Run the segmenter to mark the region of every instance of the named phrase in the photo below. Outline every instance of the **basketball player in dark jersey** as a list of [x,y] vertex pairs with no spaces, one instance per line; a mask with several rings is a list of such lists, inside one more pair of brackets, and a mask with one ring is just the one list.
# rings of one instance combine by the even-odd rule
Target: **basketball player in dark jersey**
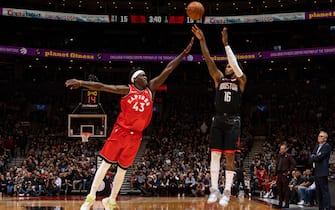
[[71,89],[76,89],[80,87],[84,87],[90,89],[112,93],[119,94],[123,96],[120,101],[121,110],[111,133],[99,154],[103,160],[96,173],[89,193],[81,206],[80,210],[89,210],[94,204],[96,197],[96,193],[106,174],[112,163],[117,163],[118,167],[113,182],[113,186],[110,197],[102,199],[102,204],[106,210],[117,209],[116,198],[123,183],[127,168],[132,165],[140,145],[142,138],[142,132],[149,124],[152,116],[153,106],[153,98],[158,87],[163,84],[168,77],[190,51],[193,44],[194,39],[193,37],[185,50],[174,59],[170,61],[161,73],[156,77],[149,81],[144,70],[138,69],[130,73],[130,85],[109,85],[98,82],[89,81],[85,81],[74,79],[66,80],[65,86]]
[[[229,202],[231,193],[231,188],[235,171],[235,167],[234,163],[235,159],[235,153],[240,137],[240,112],[241,96],[244,91],[247,79],[245,75],[242,71],[233,52],[228,44],[228,38],[227,29],[225,26],[221,33],[223,42],[227,56],[228,62],[224,72],[220,71],[211,57],[206,42],[205,37],[201,29],[197,25],[193,25],[192,31],[197,38],[199,39],[202,53],[207,65],[209,73],[214,81],[216,90],[215,105],[215,114],[212,121],[210,136],[210,140],[211,160],[210,164],[211,182],[210,194],[207,203],[214,203],[220,198],[219,204],[223,206],[227,206]],[[221,196],[218,187],[218,182],[220,166],[220,160],[222,152],[225,156],[226,161],[225,178],[225,188],[223,193]]]

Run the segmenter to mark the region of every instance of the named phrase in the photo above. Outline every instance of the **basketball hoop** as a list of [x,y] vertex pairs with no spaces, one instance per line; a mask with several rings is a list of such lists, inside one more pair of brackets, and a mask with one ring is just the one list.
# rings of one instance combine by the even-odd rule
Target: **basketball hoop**
[[83,142],[88,142],[88,138],[92,136],[92,133],[90,132],[81,132],[82,143]]

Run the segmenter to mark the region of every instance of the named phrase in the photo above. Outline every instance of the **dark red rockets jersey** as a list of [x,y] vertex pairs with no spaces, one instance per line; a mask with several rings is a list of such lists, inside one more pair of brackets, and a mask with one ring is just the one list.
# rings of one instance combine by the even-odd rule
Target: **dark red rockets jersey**
[[129,84],[130,90],[126,96],[122,97],[120,101],[121,111],[117,119],[116,123],[125,128],[131,130],[138,131],[142,132],[149,124],[151,120],[153,109],[153,105],[152,94],[149,88],[143,90],[139,90],[135,88],[133,84]]

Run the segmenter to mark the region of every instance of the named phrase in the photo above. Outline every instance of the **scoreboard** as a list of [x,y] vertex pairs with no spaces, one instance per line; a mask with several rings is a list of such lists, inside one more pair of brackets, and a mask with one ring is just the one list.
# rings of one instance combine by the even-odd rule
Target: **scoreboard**
[[196,23],[200,23],[203,21],[199,20],[195,21],[185,16],[169,16],[151,15],[145,16],[147,15],[110,15],[110,23],[123,23],[142,24],[151,23],[153,24],[158,23],[158,24],[162,23],[169,24],[185,24],[190,23],[188,24]]

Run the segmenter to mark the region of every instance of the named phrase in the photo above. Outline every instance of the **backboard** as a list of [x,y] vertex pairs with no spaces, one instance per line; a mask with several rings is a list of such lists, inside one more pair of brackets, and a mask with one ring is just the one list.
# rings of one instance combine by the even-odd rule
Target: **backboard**
[[106,137],[107,135],[107,115],[105,114],[69,114],[68,117],[68,137],[82,137],[83,132],[84,133],[91,133],[93,134],[89,137]]

